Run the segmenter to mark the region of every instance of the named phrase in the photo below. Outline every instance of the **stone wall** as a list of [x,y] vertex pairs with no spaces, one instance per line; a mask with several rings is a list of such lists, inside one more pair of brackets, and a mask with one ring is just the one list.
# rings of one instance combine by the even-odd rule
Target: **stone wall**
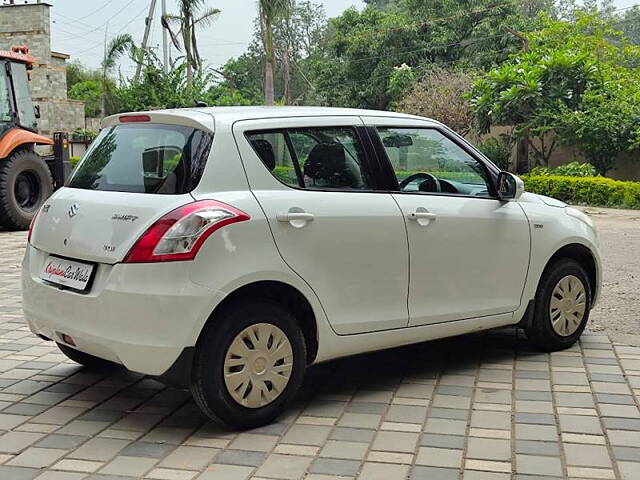
[[84,103],[76,100],[60,99],[47,99],[39,102],[41,116],[38,122],[39,130],[42,134],[51,135],[57,131],[71,132],[79,128],[84,128]]
[[32,74],[32,78],[29,86],[34,103],[40,107],[41,117],[38,121],[38,128],[42,134],[49,135],[56,131],[70,132],[78,128],[84,128],[84,103],[67,99],[66,66],[67,55],[51,51],[50,40],[50,5],[45,3],[29,3],[31,4],[0,5],[0,49],[7,50],[13,45],[28,45],[31,54],[37,58]]

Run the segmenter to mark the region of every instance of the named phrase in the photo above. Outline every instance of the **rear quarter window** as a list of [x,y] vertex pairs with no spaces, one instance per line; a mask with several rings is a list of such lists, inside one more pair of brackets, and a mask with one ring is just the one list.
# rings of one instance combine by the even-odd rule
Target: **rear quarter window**
[[202,176],[214,137],[211,133],[185,126],[146,123],[138,124],[119,125],[103,129],[81,161],[67,185],[67,187],[94,190],[157,194],[183,194],[192,191],[198,184]]

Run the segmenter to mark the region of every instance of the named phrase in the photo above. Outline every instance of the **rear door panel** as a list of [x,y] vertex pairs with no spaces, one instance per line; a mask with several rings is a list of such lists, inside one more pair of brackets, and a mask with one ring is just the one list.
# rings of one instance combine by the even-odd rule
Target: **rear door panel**
[[[406,327],[408,322],[407,299],[408,277],[408,249],[404,221],[397,205],[389,193],[358,191],[322,191],[291,188],[279,182],[264,165],[245,136],[245,132],[285,128],[324,127],[353,127],[363,125],[358,117],[315,117],[305,118],[248,121],[235,123],[234,134],[253,193],[264,211],[279,252],[283,259],[318,295],[332,327],[339,334],[350,334]],[[281,218],[289,212],[304,212],[314,215],[313,220],[298,228]]]

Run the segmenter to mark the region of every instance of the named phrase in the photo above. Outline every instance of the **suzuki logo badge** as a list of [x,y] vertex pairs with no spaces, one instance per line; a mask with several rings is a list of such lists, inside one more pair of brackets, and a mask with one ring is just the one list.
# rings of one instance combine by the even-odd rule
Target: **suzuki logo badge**
[[68,211],[69,218],[73,218],[76,215],[79,208],[79,204],[77,203],[75,203],[71,205]]

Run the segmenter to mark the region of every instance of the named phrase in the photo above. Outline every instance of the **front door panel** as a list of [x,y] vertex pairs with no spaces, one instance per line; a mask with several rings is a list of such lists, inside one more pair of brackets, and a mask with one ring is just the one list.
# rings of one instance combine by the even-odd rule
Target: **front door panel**
[[511,312],[519,307],[529,260],[529,227],[521,208],[516,202],[501,202],[497,200],[448,196],[435,196],[415,194],[395,194],[396,199],[406,217],[410,251],[410,271],[411,277],[409,297],[410,325],[420,325]]
[[528,269],[530,248],[530,233],[527,219],[518,202],[506,202],[496,199],[491,172],[464,141],[439,126],[412,119],[364,118],[367,125],[375,125],[379,136],[378,151],[388,164],[399,185],[394,196],[406,219],[410,256],[410,284],[408,302],[411,326],[437,323],[513,312],[519,307]]

